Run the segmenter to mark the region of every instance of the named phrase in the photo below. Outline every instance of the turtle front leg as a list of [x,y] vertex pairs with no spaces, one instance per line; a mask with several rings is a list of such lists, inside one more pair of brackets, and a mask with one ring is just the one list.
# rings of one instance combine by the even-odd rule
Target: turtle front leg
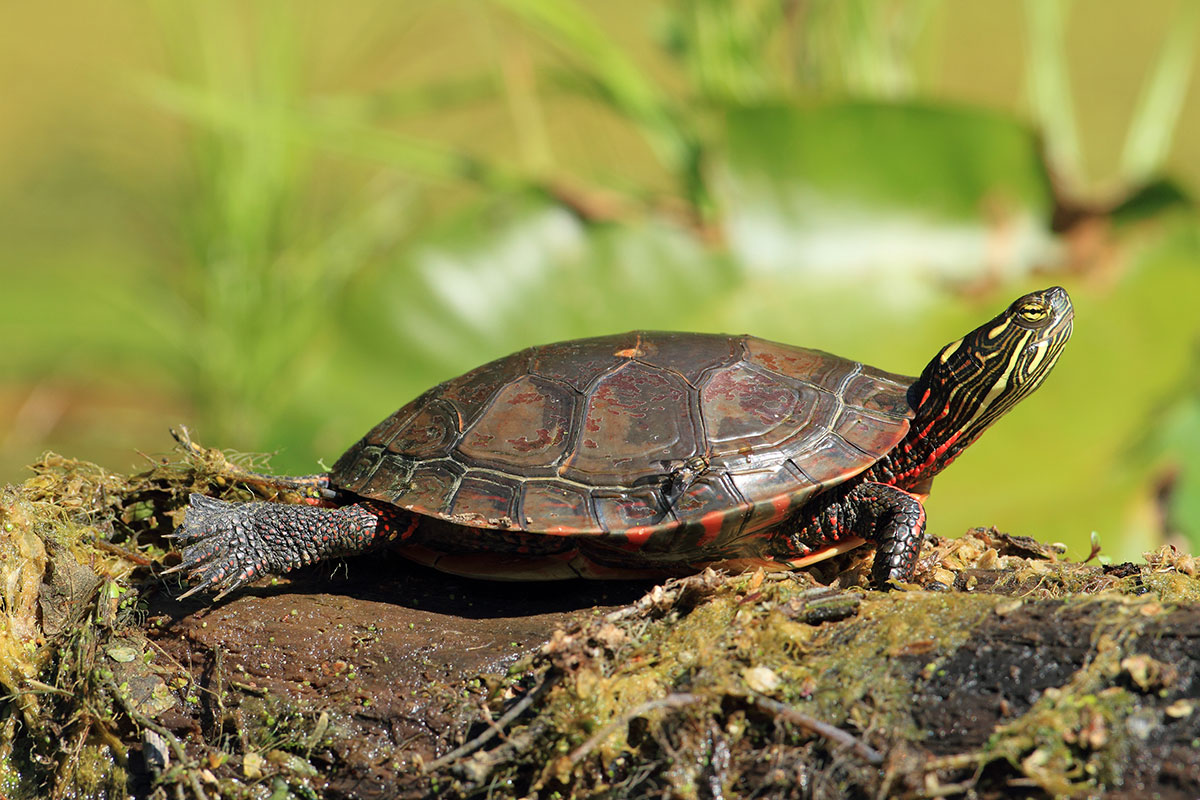
[[919,498],[892,485],[874,482],[863,482],[849,489],[829,493],[824,502],[794,530],[788,533],[789,546],[802,553],[852,536],[876,543],[876,552],[871,572],[872,583],[877,588],[886,589],[890,581],[911,582],[923,540],[926,521],[924,508]]
[[888,484],[866,482],[858,485],[847,495],[847,501],[854,504],[856,513],[861,520],[859,534],[876,543],[876,551],[871,571],[872,583],[879,588],[886,588],[890,581],[911,582],[923,541],[926,524],[926,515],[922,502],[915,496]]
[[182,563],[165,572],[186,571],[189,579],[197,583],[182,598],[204,589],[219,590],[216,599],[263,575],[278,574],[328,558],[359,553],[396,537],[399,525],[415,527],[415,518],[404,520],[376,513],[364,503],[334,508],[257,502],[233,505],[199,494],[192,494],[183,525],[174,536],[185,544]]

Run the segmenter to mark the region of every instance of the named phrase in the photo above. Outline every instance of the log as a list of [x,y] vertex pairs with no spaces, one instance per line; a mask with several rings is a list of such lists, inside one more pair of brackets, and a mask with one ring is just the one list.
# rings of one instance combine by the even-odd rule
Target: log
[[316,567],[236,594],[216,606],[201,598],[176,601],[180,587],[156,576],[176,558],[165,543],[190,492],[245,493],[193,455],[127,477],[54,455],[35,466],[35,477],[0,497],[0,586],[5,614],[0,629],[0,773],[12,776],[13,796],[250,796],[279,790],[331,798],[438,797],[1080,797],[1200,797],[1200,581],[1196,559],[1164,546],[1141,564],[1072,563],[1053,546],[987,529],[927,543],[915,584],[884,593],[864,588],[869,552],[851,553],[808,573],[722,575],[711,571],[666,583],[501,584],[448,577],[387,554]]

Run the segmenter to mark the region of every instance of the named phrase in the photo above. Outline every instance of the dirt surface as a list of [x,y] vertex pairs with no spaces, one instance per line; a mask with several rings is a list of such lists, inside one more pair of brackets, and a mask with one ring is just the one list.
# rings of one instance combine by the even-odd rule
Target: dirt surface
[[[643,595],[651,583],[576,581],[529,584],[473,580],[442,574],[385,553],[349,560],[335,569],[325,566],[306,570],[271,587],[248,589],[211,608],[202,597],[179,603],[164,591],[149,606],[151,639],[189,672],[202,691],[214,696],[226,687],[261,697],[282,698],[309,718],[329,712],[353,735],[333,736],[322,758],[337,766],[337,776],[324,788],[328,797],[382,798],[395,796],[401,777],[460,742],[468,729],[486,714],[487,684],[497,682],[517,660],[531,656],[556,630],[612,610]],[[190,716],[174,719],[177,735],[206,734]],[[246,722],[233,712],[228,724],[235,729]],[[417,780],[414,795],[425,793],[425,783]]]

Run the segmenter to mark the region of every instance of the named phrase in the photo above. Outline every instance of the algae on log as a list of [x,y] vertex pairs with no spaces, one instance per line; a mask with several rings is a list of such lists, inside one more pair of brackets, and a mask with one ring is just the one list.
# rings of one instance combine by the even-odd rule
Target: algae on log
[[0,495],[0,795],[7,797],[658,797],[1084,797],[1200,797],[1200,581],[1197,560],[1164,547],[1142,565],[1103,566],[1065,562],[1054,547],[984,529],[926,545],[919,579],[940,589],[880,593],[860,588],[870,553],[852,553],[809,574],[721,576],[711,572],[657,586],[624,583],[496,584],[442,576],[393,557],[350,560],[249,589],[215,607],[174,601],[175,588],[156,575],[176,558],[161,537],[175,526],[191,490],[244,499],[251,495],[219,454],[198,451],[127,477],[53,455],[34,466],[34,478]]

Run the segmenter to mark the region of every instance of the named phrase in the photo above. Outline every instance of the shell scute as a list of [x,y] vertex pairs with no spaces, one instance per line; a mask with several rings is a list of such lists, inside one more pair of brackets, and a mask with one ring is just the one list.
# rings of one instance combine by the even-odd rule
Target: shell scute
[[794,347],[751,337],[746,337],[746,361],[770,372],[795,380],[835,389],[847,366],[855,363],[821,351]]
[[516,496],[516,487],[511,482],[495,480],[468,473],[460,482],[452,503],[453,515],[456,521],[500,528],[514,528],[513,511]]
[[460,422],[460,429],[464,430],[472,426],[478,417],[489,408],[491,399],[509,383],[526,375],[530,351],[526,350],[488,363],[470,372],[441,384],[435,391],[438,398],[453,408]]
[[619,531],[633,527],[654,525],[661,521],[667,511],[660,492],[648,486],[632,490],[609,493],[600,491],[592,494],[597,516],[602,527],[608,531]]
[[531,350],[530,370],[532,374],[567,384],[580,393],[584,393],[597,377],[625,363],[629,358],[619,354],[636,349],[639,336],[638,331],[623,334],[563,342],[537,347]]
[[728,459],[733,463],[740,457],[744,459],[751,456],[768,459],[787,445],[789,450],[801,445],[804,440],[821,434],[820,425],[814,426],[812,420],[833,416],[838,403],[832,394],[813,386],[791,385],[776,378],[751,369],[742,363],[710,374],[701,390],[701,405],[713,459]]
[[907,421],[899,421],[892,419],[878,419],[851,413],[844,413],[839,418],[833,430],[842,440],[876,460],[886,454],[894,445],[898,436],[902,437],[908,428]]
[[664,334],[640,334],[635,352],[630,352],[630,357],[641,363],[680,375],[692,386],[696,386],[705,372],[734,363],[741,358],[741,343],[737,337],[715,336],[700,343],[693,334],[668,333]]
[[564,458],[570,442],[575,396],[568,387],[527,375],[512,381],[496,392],[489,406],[465,433],[457,447],[458,454],[468,463],[486,465],[514,473],[552,466]]
[[872,416],[881,416],[896,421],[907,421],[912,415],[910,404],[907,394],[908,386],[913,382],[913,378],[908,378],[868,367],[863,367],[861,372],[851,377],[844,387],[842,393],[844,403]]
[[397,430],[388,445],[388,449],[418,459],[435,458],[445,456],[460,434],[459,424],[460,420],[456,410],[452,406],[437,399],[433,399],[422,407]]
[[525,483],[518,518],[522,528],[531,528],[536,525],[548,533],[562,533],[564,528],[579,529],[596,529],[597,525],[589,503],[589,495],[579,487],[568,485],[554,481],[533,480]]
[[[398,487],[394,502],[422,513],[440,515],[446,512],[461,480],[461,469],[454,464],[444,461],[426,462],[415,468],[407,485],[403,487]],[[385,489],[372,480],[370,496],[383,499],[381,490]]]
[[690,406],[688,385],[678,376],[629,361],[599,378],[590,390],[579,436],[579,444],[561,472],[565,479],[598,486],[631,484],[634,480],[661,472],[656,462],[683,461],[697,455],[698,443]]

